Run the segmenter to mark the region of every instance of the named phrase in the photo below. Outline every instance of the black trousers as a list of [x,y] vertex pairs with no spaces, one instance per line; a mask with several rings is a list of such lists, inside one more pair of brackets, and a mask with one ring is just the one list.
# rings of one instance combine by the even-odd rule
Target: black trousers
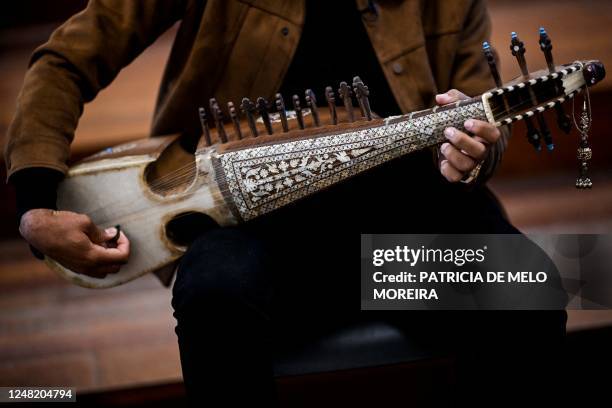
[[389,193],[395,182],[406,184],[407,180],[394,180],[389,174],[408,174],[399,162],[384,168],[257,221],[234,228],[212,228],[202,233],[182,259],[173,290],[173,304],[185,386],[190,400],[210,406],[275,406],[276,397],[272,366],[275,350],[289,342],[306,342],[342,325],[372,319],[389,321],[407,331],[412,337],[458,355],[457,395],[446,399],[497,405],[517,397],[533,403],[534,391],[549,402],[559,386],[566,316],[564,311],[536,312],[368,312],[360,310],[359,233],[439,233],[450,232],[519,233],[505,218],[491,193],[485,188],[468,191],[462,186],[453,186],[436,178],[435,169],[415,183],[420,197],[407,197],[402,193]]

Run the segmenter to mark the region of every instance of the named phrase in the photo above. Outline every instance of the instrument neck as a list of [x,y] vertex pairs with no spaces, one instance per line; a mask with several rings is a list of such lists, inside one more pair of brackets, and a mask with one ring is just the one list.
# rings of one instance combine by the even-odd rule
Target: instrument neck
[[272,142],[220,152],[212,156],[215,177],[229,207],[239,220],[247,221],[306,197],[391,160],[438,144],[445,140],[444,129],[450,126],[462,129],[465,121],[469,118],[487,120],[481,98],[473,98],[452,104],[385,119],[365,122],[348,129],[336,129],[305,138]]

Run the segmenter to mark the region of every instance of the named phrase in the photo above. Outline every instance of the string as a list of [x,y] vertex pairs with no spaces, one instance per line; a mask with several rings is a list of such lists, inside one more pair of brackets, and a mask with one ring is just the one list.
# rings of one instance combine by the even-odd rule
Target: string
[[[149,182],[148,185],[154,192],[171,192],[171,190],[184,185],[191,180],[195,181],[197,173],[197,164],[194,160],[190,162],[162,175]],[[147,202],[143,208],[138,208],[139,211],[144,211],[148,209],[152,210],[156,207],[165,204],[155,204],[151,208],[151,204]],[[186,192],[173,195],[173,199],[184,195],[195,194],[186,185]],[[520,101],[509,108],[512,110],[521,106],[527,105],[527,101]],[[499,106],[491,110],[496,114],[506,109]],[[392,117],[385,119],[383,128],[387,128],[391,119],[396,119]],[[116,203],[116,209],[132,204],[130,203]],[[99,211],[106,210],[103,207],[93,210],[90,215],[96,215]],[[404,117],[409,115],[400,115]],[[123,214],[126,216],[131,214]],[[458,107],[462,106],[461,103]],[[394,136],[394,134],[388,136]],[[227,193],[227,191],[222,192]]]
[[[511,115],[513,110],[516,108],[522,107],[520,110],[526,109],[524,110],[530,110],[534,108],[530,101],[526,100],[523,100],[518,103],[514,105],[507,108],[504,106],[499,106],[493,107],[491,111],[495,115],[507,111],[507,115]],[[575,63],[580,65],[581,69],[583,68],[583,64],[578,61]],[[514,89],[519,89],[516,84]],[[564,96],[562,95],[557,95],[557,97]],[[561,86],[559,89],[563,89]]]

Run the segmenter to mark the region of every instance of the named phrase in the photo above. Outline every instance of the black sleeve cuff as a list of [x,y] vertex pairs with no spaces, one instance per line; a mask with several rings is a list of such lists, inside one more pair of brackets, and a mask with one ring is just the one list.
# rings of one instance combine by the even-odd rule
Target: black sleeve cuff
[[[49,168],[38,167],[22,169],[11,175],[9,182],[15,187],[16,193],[17,221],[18,226],[22,217],[28,210],[39,208],[56,209],[57,190],[57,186],[64,176],[61,172]],[[44,255],[30,244],[30,248],[34,256],[39,259],[44,259]]]
[[22,169],[11,175],[9,182],[15,187],[16,193],[17,219],[19,222],[23,214],[32,209],[41,208],[52,209],[56,209],[57,187],[63,176],[61,172],[53,169],[40,167]]

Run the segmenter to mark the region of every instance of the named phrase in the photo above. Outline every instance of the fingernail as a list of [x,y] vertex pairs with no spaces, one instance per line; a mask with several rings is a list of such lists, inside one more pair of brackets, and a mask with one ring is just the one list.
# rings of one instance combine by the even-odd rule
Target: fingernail
[[444,130],[445,137],[446,136],[448,138],[452,138],[454,135],[454,129],[450,127],[449,127]]
[[474,124],[473,120],[467,120],[466,122],[465,120],[464,127],[468,130],[472,130],[472,128],[474,125]]
[[105,229],[105,233],[110,236],[113,237],[114,237],[117,231],[115,227],[112,227]]
[[448,143],[444,143],[441,145],[441,149],[440,149],[443,154],[444,154],[446,150],[450,144]]

